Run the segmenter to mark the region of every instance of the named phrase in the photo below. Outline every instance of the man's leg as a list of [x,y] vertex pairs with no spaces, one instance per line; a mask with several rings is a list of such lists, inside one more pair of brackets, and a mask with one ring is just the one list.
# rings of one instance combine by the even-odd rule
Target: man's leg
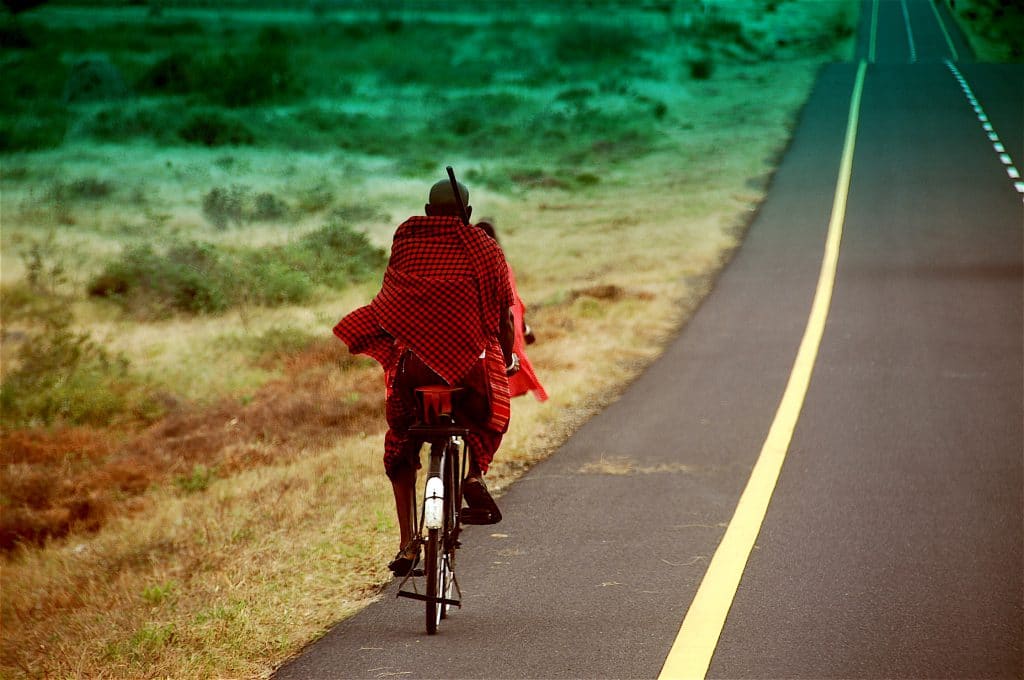
[[386,473],[392,483],[400,535],[399,551],[388,567],[398,576],[405,576],[418,557],[418,546],[411,546],[416,525],[415,488],[418,465],[419,445],[408,440],[407,431],[416,416],[410,405],[401,396],[412,388],[402,383],[403,371],[399,371],[385,405],[386,419],[390,428],[385,436],[385,448],[384,465]]
[[402,468],[391,480],[395,499],[397,515],[400,533],[400,545],[403,550],[412,540],[415,523],[414,497],[416,478],[416,470],[408,466]]

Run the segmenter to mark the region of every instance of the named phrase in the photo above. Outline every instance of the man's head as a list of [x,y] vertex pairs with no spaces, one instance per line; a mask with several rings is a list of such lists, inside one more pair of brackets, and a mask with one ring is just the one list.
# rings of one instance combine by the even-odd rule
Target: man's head
[[[450,180],[445,179],[435,183],[430,189],[428,202],[425,206],[426,216],[460,216],[452,188]],[[468,216],[472,214],[472,207],[468,204],[469,196],[468,190],[460,181],[458,185],[460,194]]]

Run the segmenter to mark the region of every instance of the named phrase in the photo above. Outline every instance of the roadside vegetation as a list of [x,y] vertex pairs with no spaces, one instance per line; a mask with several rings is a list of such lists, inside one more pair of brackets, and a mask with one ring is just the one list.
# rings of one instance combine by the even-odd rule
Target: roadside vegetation
[[731,254],[762,197],[821,62],[849,58],[857,1],[752,0],[739,2],[624,3],[610,14],[562,4],[540,12],[517,6],[465,14],[318,3],[298,12],[56,4],[0,19],[0,190],[3,195],[0,420],[0,546],[3,572],[1,666],[4,676],[220,677],[261,675],[380,593],[396,534],[390,490],[380,468],[383,398],[377,364],[348,354],[329,332],[336,320],[376,293],[395,223],[421,211],[427,188],[452,163],[471,189],[475,214],[494,218],[539,340],[530,354],[552,401],[518,400],[491,484],[501,490],[618,394],[684,322]]
[[979,61],[986,62],[1024,62],[1024,3],[1007,0],[947,0],[955,17],[966,35]]

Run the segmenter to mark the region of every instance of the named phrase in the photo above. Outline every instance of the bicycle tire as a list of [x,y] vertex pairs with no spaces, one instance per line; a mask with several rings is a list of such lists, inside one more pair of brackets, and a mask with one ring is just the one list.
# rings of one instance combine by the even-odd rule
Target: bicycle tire
[[437,600],[444,595],[443,563],[441,529],[429,529],[425,549],[426,599],[426,629],[428,634],[435,634],[445,606]]
[[[455,543],[457,539],[458,505],[459,501],[458,490],[458,447],[453,441],[449,440],[444,458],[445,508],[443,527],[444,532],[443,551],[438,569],[440,584],[440,591],[445,599],[450,599],[452,594],[452,578],[451,573],[454,559]],[[446,619],[450,605],[444,603],[440,609],[440,618]]]
[[450,459],[448,443],[434,442],[431,446],[431,457],[428,476],[441,478],[444,490],[442,524],[441,529],[429,529],[425,549],[426,595],[426,630],[429,635],[435,634],[439,623],[445,614],[445,603],[438,601],[446,597],[446,555],[449,529],[450,491],[448,471]]

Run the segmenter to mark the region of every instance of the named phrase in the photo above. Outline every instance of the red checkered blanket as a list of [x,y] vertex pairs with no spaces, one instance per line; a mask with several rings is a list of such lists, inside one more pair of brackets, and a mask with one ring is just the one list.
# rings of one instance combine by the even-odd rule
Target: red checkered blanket
[[500,247],[480,229],[464,226],[458,218],[414,216],[400,225],[394,236],[391,254],[381,290],[370,305],[360,308],[343,318],[334,328],[334,333],[349,346],[350,352],[366,354],[379,361],[387,372],[392,369],[401,351],[408,348],[449,384],[458,384],[485,352],[497,419],[507,426],[508,410],[508,384],[504,374],[504,361],[497,339],[500,318],[514,303],[507,265]]

